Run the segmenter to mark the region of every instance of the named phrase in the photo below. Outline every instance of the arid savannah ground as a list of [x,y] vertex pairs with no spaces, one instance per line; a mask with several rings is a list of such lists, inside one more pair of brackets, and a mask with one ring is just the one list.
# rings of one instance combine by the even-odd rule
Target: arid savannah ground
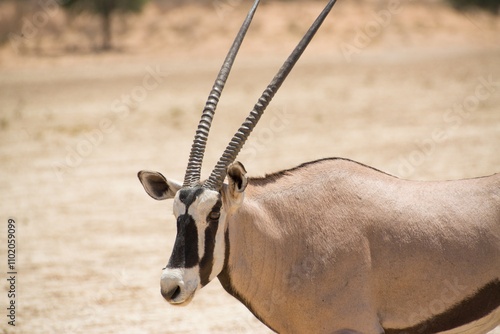
[[[49,8],[49,20],[21,42],[6,43],[0,51],[0,194],[2,285],[0,329],[5,333],[270,333],[238,302],[226,293],[216,280],[200,291],[190,305],[181,309],[168,305],[159,294],[159,276],[168,259],[175,237],[175,222],[171,214],[171,201],[156,202],[147,196],[135,176],[140,169],[158,170],[168,177],[182,180],[197,120],[225,53],[251,3],[244,1],[220,1],[201,6],[164,7],[151,3],[141,16],[132,16],[115,21],[115,51],[97,53],[91,50],[100,42],[95,20],[87,17],[67,18],[59,9]],[[339,1],[271,105],[239,157],[251,176],[258,176],[319,158],[337,156],[359,161],[399,177],[423,180],[445,180],[482,176],[500,172],[500,18],[479,12],[459,13],[436,1]],[[257,12],[221,100],[211,132],[203,171],[206,178],[228,141],[281,64],[327,1],[271,2],[264,0]],[[6,226],[9,216],[17,223],[16,328],[7,325],[5,306],[7,301]],[[4,6],[2,17],[14,11]],[[33,20],[32,12],[24,18]]]

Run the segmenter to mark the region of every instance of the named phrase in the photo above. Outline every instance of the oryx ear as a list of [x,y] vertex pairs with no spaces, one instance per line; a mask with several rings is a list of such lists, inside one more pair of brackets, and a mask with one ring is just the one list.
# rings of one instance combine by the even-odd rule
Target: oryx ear
[[183,186],[176,181],[168,180],[159,172],[145,171],[140,171],[138,174],[139,179],[148,195],[157,200],[161,200],[168,199],[175,197],[176,192]]
[[243,165],[239,162],[235,162],[228,166],[227,175],[229,184],[228,186],[229,190],[229,194],[234,197],[243,192],[247,185],[247,177],[244,175],[247,173]]

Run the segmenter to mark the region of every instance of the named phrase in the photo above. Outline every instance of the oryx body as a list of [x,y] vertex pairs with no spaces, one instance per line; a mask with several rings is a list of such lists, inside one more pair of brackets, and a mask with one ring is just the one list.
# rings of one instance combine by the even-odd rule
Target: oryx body
[[210,94],[195,135],[183,184],[151,171],[139,171],[139,178],[148,194],[158,200],[174,198],[173,211],[177,221],[177,235],[171,257],[161,276],[161,294],[173,305],[186,305],[194,296],[196,291],[217,277],[228,292],[240,300],[262,321],[272,329],[281,333],[485,333],[500,323],[500,175],[458,181],[424,182],[402,180],[358,163],[343,159],[324,159],[264,177],[247,179],[243,165],[235,161],[238,153],[274,95],[336,1],[330,2],[276,75],[231,141],[208,179],[200,182],[201,166],[208,134],[218,100],[236,54],[258,4],[256,0],[229,52]]
[[[205,194],[201,189],[197,195],[209,203],[221,203],[218,238],[211,249],[223,255],[211,264],[221,270],[216,272],[225,289],[241,301],[263,322],[278,333],[332,333],[336,331],[371,333],[485,333],[500,323],[500,173],[489,177],[455,181],[431,182],[408,181],[396,178],[360,164],[345,159],[325,159],[265,177],[246,180],[240,165],[230,167],[229,184],[222,187],[220,193]],[[166,268],[163,275],[162,293],[168,298],[173,285],[188,283],[191,278],[176,279],[169,274],[173,269]],[[196,290],[203,285],[198,279],[190,292],[178,300],[169,299],[174,304],[188,302]],[[193,277],[200,277],[203,268],[196,267]],[[246,184],[246,189],[238,189],[238,184]],[[205,210],[207,216],[212,208],[208,206]],[[211,241],[203,236],[205,245]]]
[[375,333],[400,331],[410,333],[436,333],[471,323],[470,333],[479,333],[493,329],[500,319],[500,174],[485,178],[443,182],[419,182],[402,180],[350,161],[335,159],[310,163],[298,168],[259,180],[249,180],[242,203],[227,220],[228,240],[226,266],[222,272],[223,284],[229,278],[233,290],[268,326],[281,333],[331,333],[336,330],[349,329],[364,333]]

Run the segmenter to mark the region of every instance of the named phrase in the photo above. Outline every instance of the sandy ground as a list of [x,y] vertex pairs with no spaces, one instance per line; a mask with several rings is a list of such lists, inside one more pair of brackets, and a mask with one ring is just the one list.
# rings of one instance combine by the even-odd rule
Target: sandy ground
[[[149,7],[141,18],[129,18],[129,34],[123,39],[121,52],[77,54],[44,49],[41,55],[21,55],[8,44],[0,52],[0,202],[2,277],[8,272],[6,246],[8,218],[15,219],[17,240],[16,327],[8,326],[4,315],[8,283],[2,278],[2,315],[0,327],[4,333],[270,333],[239,303],[224,291],[216,280],[200,291],[190,305],[181,309],[166,304],[159,293],[159,276],[169,257],[175,235],[175,223],[171,214],[171,201],[157,203],[147,196],[135,176],[140,169],[158,170],[172,178],[182,180],[195,126],[212,82],[249,3],[223,2],[226,7],[180,7],[167,12]],[[239,157],[251,175],[261,175],[315,159],[334,156],[350,158],[406,179],[441,180],[481,176],[500,172],[500,20],[481,13],[458,14],[435,2],[403,3],[384,24],[376,14],[389,8],[383,1],[340,2],[267,111]],[[208,145],[203,172],[207,176],[228,141],[303,32],[323,6],[322,2],[281,3],[264,4],[259,10],[221,100]],[[361,36],[366,29],[373,29],[371,38]]]

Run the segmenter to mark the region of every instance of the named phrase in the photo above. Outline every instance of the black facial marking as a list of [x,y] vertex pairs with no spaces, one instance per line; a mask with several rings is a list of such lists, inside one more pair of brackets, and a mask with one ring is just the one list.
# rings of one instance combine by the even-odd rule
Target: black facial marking
[[194,188],[181,189],[179,195],[180,201],[186,206],[185,213],[178,216],[177,221],[177,234],[173,250],[167,268],[191,268],[195,266],[199,263],[198,246],[198,234],[196,224],[193,218],[187,213],[190,206],[204,190],[202,187]]
[[211,219],[212,213],[220,213],[220,211],[222,204],[221,200],[219,199],[210,212],[207,217],[207,221],[208,225],[205,231],[205,245],[204,254],[200,262],[200,277],[201,285],[203,286],[209,283],[209,278],[212,271],[214,259],[215,240],[218,227],[219,219]]
[[199,187],[194,189],[190,188],[181,189],[179,195],[179,199],[186,207],[186,214],[189,208],[189,207],[204,190],[203,188]]
[[470,296],[450,309],[429,319],[422,322],[411,327],[400,329],[384,329],[386,334],[394,334],[398,333],[413,334],[428,334],[441,332],[453,329],[467,324],[480,319],[488,315],[500,306],[500,280],[497,279],[492,281],[477,291],[474,295]]
[[199,261],[198,248],[198,235],[196,225],[194,220],[189,214],[179,215],[177,222],[177,234],[173,250],[167,268],[191,268],[197,265]]

